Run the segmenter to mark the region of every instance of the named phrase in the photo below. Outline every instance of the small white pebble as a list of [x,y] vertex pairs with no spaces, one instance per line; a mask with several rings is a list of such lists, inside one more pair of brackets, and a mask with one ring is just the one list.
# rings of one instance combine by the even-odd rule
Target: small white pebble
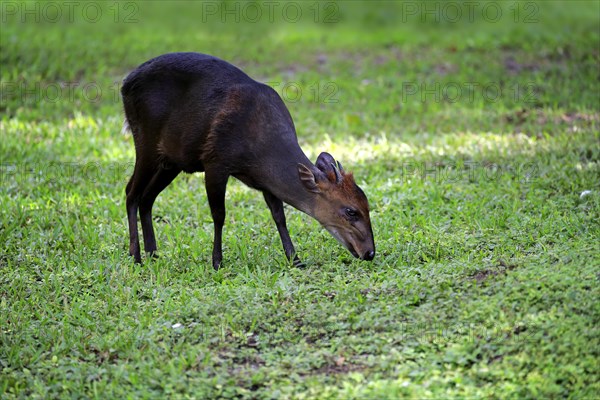
[[177,324],[173,324],[172,327],[173,329],[177,329],[182,327],[184,326],[180,323],[175,323]]
[[593,192],[590,190],[584,190],[580,195],[580,199],[584,198],[584,197],[589,195]]

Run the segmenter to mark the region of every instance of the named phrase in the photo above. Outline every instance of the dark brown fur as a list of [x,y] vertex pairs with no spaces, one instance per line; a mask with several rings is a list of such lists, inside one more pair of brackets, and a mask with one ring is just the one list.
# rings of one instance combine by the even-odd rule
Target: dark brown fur
[[[368,260],[373,259],[375,250],[369,217],[368,201],[350,174],[346,172],[340,182],[331,166],[340,165],[328,153],[321,153],[313,166],[298,145],[294,124],[285,104],[273,89],[253,80],[236,67],[212,56],[195,53],[172,53],[157,57],[141,65],[126,77],[122,89],[122,94],[127,124],[132,130],[136,151],[136,162],[133,174],[126,188],[129,231],[129,250],[136,262],[141,262],[137,223],[139,211],[146,253],[155,254],[156,243],[152,221],[152,207],[157,196],[182,172],[205,172],[206,191],[214,224],[213,266],[218,269],[222,259],[222,233],[225,217],[225,192],[228,179],[232,176],[262,192],[274,219],[287,257],[297,265],[301,265],[287,230],[283,206],[285,202],[314,217],[356,256]],[[330,181],[325,188],[319,189],[326,181]]]

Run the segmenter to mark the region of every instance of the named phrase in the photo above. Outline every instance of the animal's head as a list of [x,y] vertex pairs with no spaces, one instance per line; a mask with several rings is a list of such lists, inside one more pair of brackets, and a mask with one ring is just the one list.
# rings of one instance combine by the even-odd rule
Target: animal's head
[[345,172],[340,164],[329,154],[324,152],[319,155],[315,164],[316,168],[307,166],[303,164],[298,164],[299,176],[306,190],[317,195],[312,216],[319,221],[324,228],[356,257],[365,260],[373,260],[375,253],[375,248],[369,213],[369,206],[367,198],[361,188],[356,185],[352,173]]

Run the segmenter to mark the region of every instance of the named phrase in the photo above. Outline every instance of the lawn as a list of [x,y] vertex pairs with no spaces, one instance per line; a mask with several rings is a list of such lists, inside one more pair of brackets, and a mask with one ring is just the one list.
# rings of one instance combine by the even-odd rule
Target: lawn
[[[244,2],[6,2],[0,3],[0,398],[255,398],[259,399],[518,398],[596,398],[600,396],[600,245],[600,3],[596,2]],[[356,260],[313,220],[291,207],[286,207],[289,231],[306,268],[293,268],[285,259],[274,223],[260,194],[232,179],[228,185],[223,264],[218,272],[211,267],[212,225],[202,174],[181,175],[159,197],[153,211],[160,257],[135,264],[129,256],[124,191],[135,157],[132,137],[121,132],[124,117],[118,91],[125,74],[151,57],[171,51],[197,51],[215,55],[236,64],[255,79],[270,84],[284,99],[295,121],[300,144],[311,160],[328,150],[350,170],[369,198],[377,253],[373,262]]]

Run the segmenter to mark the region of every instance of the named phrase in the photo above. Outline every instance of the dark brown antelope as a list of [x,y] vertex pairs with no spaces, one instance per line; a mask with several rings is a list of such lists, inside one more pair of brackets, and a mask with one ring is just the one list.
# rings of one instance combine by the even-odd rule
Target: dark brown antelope
[[153,255],[157,249],[152,220],[152,206],[158,194],[170,184],[182,170],[188,173],[204,171],[207,196],[214,224],[213,267],[218,270],[222,260],[222,233],[225,217],[225,195],[228,178],[233,176],[249,186],[262,192],[277,227],[286,256],[298,266],[303,265],[295,252],[286,224],[283,201],[316,219],[357,258],[372,260],[376,255],[367,199],[350,174],[328,153],[320,153],[314,166],[299,147],[293,121],[283,101],[271,87],[255,81],[235,66],[212,56],[195,53],[173,53],[163,55],[145,62],[127,76],[123,83],[122,92],[127,127],[131,129],[135,143],[136,157],[134,172],[126,187],[126,202],[129,230],[129,252],[136,262],[141,262],[137,218],[139,208],[145,251]]

